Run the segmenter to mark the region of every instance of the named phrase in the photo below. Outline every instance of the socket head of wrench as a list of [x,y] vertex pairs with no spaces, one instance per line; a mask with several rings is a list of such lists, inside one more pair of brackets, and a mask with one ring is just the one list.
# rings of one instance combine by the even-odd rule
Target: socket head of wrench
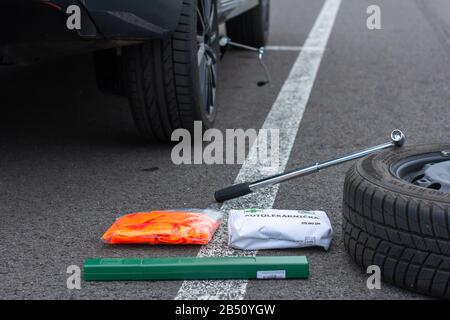
[[221,36],[219,39],[219,45],[220,47],[224,47],[228,45],[231,39],[225,36]]
[[398,129],[394,129],[396,130],[393,130],[390,137],[392,142],[397,146],[399,147],[403,146],[406,141],[406,138],[402,131]]

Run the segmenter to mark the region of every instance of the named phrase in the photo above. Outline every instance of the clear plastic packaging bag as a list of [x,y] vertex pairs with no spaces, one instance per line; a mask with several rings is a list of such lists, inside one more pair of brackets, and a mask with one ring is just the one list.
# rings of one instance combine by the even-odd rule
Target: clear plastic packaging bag
[[109,244],[207,244],[211,239],[215,231],[221,222],[223,214],[219,211],[206,209],[176,209],[172,210],[166,210],[146,212],[142,212],[127,214],[119,218],[115,222],[105,233],[102,238],[103,241]]

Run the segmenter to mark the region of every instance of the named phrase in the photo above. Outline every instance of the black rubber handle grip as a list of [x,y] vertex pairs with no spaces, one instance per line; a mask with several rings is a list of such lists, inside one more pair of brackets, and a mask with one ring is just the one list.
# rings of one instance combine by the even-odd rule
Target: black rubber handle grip
[[248,183],[240,183],[242,184],[233,185],[217,191],[215,193],[215,198],[217,202],[222,202],[236,198],[252,193],[250,189],[250,184]]

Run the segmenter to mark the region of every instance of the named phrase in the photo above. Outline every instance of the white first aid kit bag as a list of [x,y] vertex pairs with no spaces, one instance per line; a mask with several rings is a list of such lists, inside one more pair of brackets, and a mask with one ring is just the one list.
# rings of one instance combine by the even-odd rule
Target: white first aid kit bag
[[231,210],[228,219],[228,245],[236,249],[249,250],[274,249],[295,248],[318,246],[323,247],[326,251],[330,247],[333,231],[330,221],[326,213],[321,211],[282,210],[269,209],[248,209],[244,210]]

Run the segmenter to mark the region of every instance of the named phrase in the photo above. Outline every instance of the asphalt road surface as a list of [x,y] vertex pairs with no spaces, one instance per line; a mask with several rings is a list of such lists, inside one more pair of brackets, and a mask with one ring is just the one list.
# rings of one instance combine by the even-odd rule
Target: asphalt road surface
[[[125,99],[100,93],[96,88],[93,64],[90,55],[55,60],[26,68],[0,69],[0,103],[2,114],[0,118],[0,299],[173,299],[187,294],[179,288],[190,288],[190,284],[179,281],[159,282],[82,283],[81,291],[66,288],[67,266],[81,265],[87,257],[155,257],[196,256],[200,248],[192,246],[107,246],[99,238],[115,219],[123,213],[154,209],[186,207],[203,208],[213,205],[213,191],[234,182],[241,169],[241,165],[174,165],[171,161],[171,145],[148,145],[137,136]],[[308,80],[297,78],[300,92],[306,93],[305,109],[293,114],[300,117],[299,129],[292,131],[292,149],[287,155],[287,169],[384,142],[392,128],[402,128],[412,143],[448,142],[450,138],[450,3],[444,0],[343,0],[330,27],[331,34],[319,56],[310,54],[321,65],[316,74],[308,65],[315,77]],[[238,292],[226,285],[221,297],[255,299],[420,299],[425,297],[383,283],[381,290],[369,290],[366,285],[367,275],[355,265],[345,252],[341,230],[341,206],[344,175],[350,163],[281,185],[279,189],[257,197],[264,203],[273,203],[273,208],[292,209],[321,209],[328,213],[335,231],[331,250],[311,249],[259,252],[258,255],[307,255],[312,275],[308,280],[270,281],[248,281]],[[264,76],[252,53],[231,50],[221,63],[218,128],[260,128],[273,107],[280,105],[279,95],[302,52],[294,49],[303,45],[312,31],[325,2],[312,0],[274,0],[272,4],[272,21],[270,42],[271,46],[288,46],[293,50],[269,50],[265,58],[274,79],[270,85],[259,89],[255,83]],[[368,30],[366,8],[374,3],[381,7],[382,30]],[[189,298],[212,298],[207,285],[198,287],[187,293]],[[304,48],[305,58],[315,48]],[[301,87],[309,81],[311,91]]]

